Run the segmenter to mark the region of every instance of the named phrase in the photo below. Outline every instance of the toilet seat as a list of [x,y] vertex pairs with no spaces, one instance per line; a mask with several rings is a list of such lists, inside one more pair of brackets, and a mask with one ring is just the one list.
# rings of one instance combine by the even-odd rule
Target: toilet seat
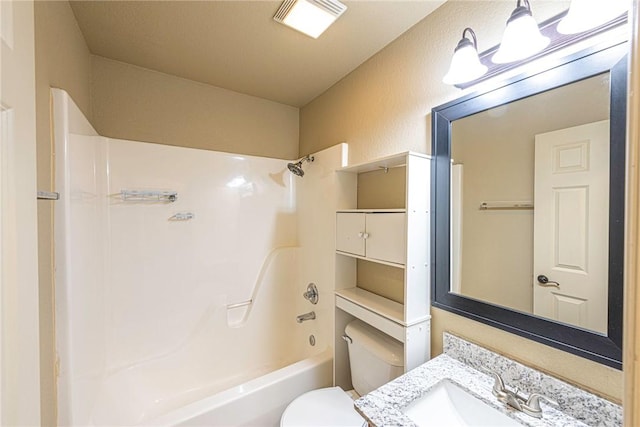
[[314,390],[301,395],[289,404],[282,415],[280,425],[282,427],[322,427],[328,427],[333,426],[338,427],[361,427],[365,422],[363,418],[356,412],[353,406],[353,400],[339,387],[331,387]]

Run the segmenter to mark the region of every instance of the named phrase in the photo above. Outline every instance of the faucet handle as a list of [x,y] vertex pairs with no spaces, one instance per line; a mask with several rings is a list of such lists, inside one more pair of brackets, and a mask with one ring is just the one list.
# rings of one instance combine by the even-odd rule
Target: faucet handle
[[503,380],[499,374],[487,368],[481,366],[480,369],[487,374],[494,378],[494,384],[492,390],[494,395],[500,398],[505,396],[506,388]]
[[303,297],[309,301],[313,304],[317,304],[318,303],[319,295],[318,290],[315,284],[313,283],[309,283],[307,287],[306,292],[303,293]]
[[544,400],[553,405],[559,406],[558,402],[545,396],[535,392],[530,394],[527,400],[525,405],[529,410],[538,412],[541,411],[540,405],[539,403],[540,399]]

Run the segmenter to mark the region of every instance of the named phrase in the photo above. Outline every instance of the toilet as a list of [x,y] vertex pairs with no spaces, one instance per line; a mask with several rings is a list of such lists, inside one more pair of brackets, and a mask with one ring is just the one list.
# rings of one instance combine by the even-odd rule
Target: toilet
[[341,387],[331,387],[314,390],[301,395],[289,404],[282,415],[280,427],[306,427],[319,426],[362,427],[365,421],[355,410],[353,406],[354,399],[349,395],[357,393],[356,397],[366,394],[399,376],[403,373],[403,347],[401,343],[359,320],[355,320],[346,325],[345,332],[348,349],[352,380],[355,393],[351,392],[347,393]]

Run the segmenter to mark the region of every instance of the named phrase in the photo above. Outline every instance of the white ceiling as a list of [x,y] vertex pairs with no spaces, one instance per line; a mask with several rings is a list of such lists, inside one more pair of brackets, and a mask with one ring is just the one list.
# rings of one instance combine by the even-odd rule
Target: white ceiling
[[349,8],[319,39],[313,39],[275,22],[273,17],[281,2],[276,1],[72,1],[71,6],[90,50],[93,54],[220,87],[298,107],[304,106],[441,5],[445,0],[394,0],[342,1]]

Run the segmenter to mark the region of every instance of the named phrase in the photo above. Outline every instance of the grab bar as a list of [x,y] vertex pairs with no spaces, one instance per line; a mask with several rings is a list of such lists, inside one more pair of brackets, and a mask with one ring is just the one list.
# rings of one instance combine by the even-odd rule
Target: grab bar
[[[280,246],[272,249],[263,261],[258,275],[253,285],[252,291],[250,295],[251,299],[243,303],[238,303],[239,307],[246,305],[248,306],[244,313],[242,319],[234,320],[231,324],[228,317],[228,325],[231,327],[239,327],[246,323],[253,308],[253,299],[256,298],[262,286],[267,271],[274,259],[281,251],[296,248],[292,246]],[[237,304],[233,304],[227,307],[228,316],[231,308],[238,307]]]
[[178,197],[176,191],[167,191],[145,190],[133,190],[123,189],[120,193],[123,201],[130,201],[153,202],[167,202],[171,203],[176,201]]
[[59,194],[58,192],[38,191],[37,192],[37,199],[40,200],[59,200]]
[[227,305],[226,308],[228,309],[232,309],[241,307],[249,305],[251,305],[253,301],[254,300],[250,299],[249,300],[237,303]]
[[481,210],[533,210],[534,206],[532,202],[482,202],[479,208]]

